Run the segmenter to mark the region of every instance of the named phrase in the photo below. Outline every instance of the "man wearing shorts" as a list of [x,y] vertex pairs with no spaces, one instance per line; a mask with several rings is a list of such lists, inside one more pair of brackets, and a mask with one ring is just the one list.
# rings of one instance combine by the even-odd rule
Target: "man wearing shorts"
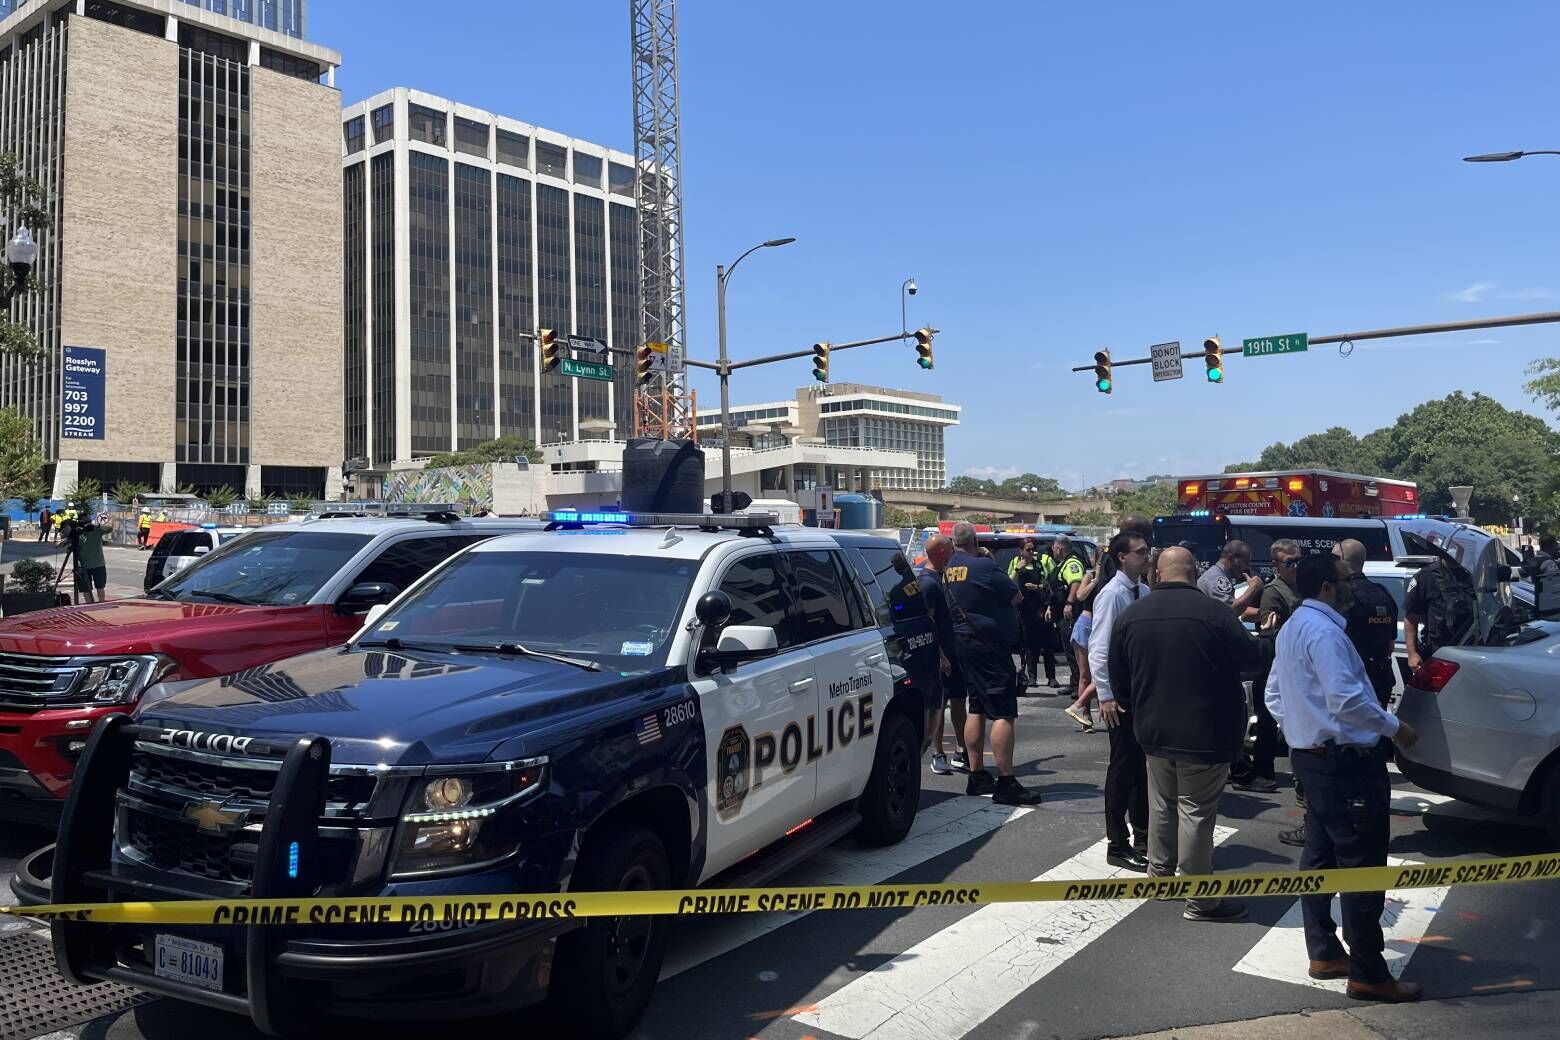
[[[1022,787],[1012,773],[1017,709],[1017,677],[1012,657],[1021,640],[1017,607],[1023,598],[1019,588],[991,558],[978,555],[974,525],[962,521],[953,528],[953,554],[941,572],[954,623],[955,640],[969,706],[964,735],[970,766],[967,795],[992,794],[995,804],[1032,805],[1041,801],[1039,793]],[[984,767],[985,720],[991,719],[991,745],[998,772],[995,780]]]
[[84,601],[90,603],[103,601],[107,578],[106,563],[103,549],[104,527],[73,522],[74,531],[75,573],[76,590]]

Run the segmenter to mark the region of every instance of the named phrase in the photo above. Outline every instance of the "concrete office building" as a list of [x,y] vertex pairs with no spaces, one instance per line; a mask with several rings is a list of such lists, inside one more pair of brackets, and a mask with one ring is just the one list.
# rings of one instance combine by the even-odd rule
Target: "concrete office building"
[[[181,2],[221,15],[226,15],[255,26],[301,39],[306,35],[306,0],[181,0]],[[0,19],[29,4],[41,2],[41,0],[0,0]]]
[[[795,443],[823,448],[817,462],[799,463],[782,483],[766,480],[764,489],[795,491],[824,486],[842,491],[899,490],[935,490],[946,485],[945,430],[958,424],[961,406],[943,402],[938,395],[851,383],[836,383],[798,389],[795,400],[732,407],[732,445],[762,452]],[[712,449],[718,447],[721,433],[719,409],[701,409],[698,414],[701,443]],[[854,457],[847,459],[839,449],[867,450],[896,453],[895,461],[913,456],[913,465],[864,465]],[[842,456],[837,464],[829,461],[829,449]]]
[[631,358],[613,358],[614,379],[604,382],[538,373],[537,328],[554,329],[561,343],[571,334],[630,351],[636,345],[639,307],[633,156],[407,88],[394,88],[343,110],[343,166],[345,241],[344,355],[346,456],[366,458],[376,473],[412,466],[415,460],[513,435],[544,445],[629,433],[634,379]]
[[[333,85],[339,54],[301,39],[303,5],[230,2],[199,5],[174,0],[27,0],[0,22],[0,151],[17,155],[21,170],[43,182],[53,226],[40,235],[35,291],[18,297],[9,314],[32,331],[45,351],[42,361],[0,358],[0,403],[32,418],[51,465],[56,496],[80,478],[202,488],[226,485],[249,492],[335,494],[342,454],[340,399],[341,310],[340,98]],[[293,32],[265,29],[269,8],[293,12]],[[82,387],[81,365],[96,372]]]

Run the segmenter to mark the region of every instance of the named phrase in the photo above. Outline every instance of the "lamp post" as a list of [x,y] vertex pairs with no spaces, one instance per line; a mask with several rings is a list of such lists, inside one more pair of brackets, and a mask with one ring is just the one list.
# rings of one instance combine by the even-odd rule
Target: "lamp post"
[[722,480],[721,493],[722,513],[731,514],[733,501],[730,442],[729,381],[731,369],[728,357],[726,314],[726,288],[728,279],[743,259],[759,249],[783,246],[797,241],[793,236],[767,240],[747,250],[728,266],[717,265],[718,338],[719,356],[717,370],[720,387],[720,407],[722,434]]
[[1560,150],[1537,150],[1533,151],[1515,151],[1479,154],[1463,157],[1463,161],[1477,163],[1509,162],[1533,155],[1560,155]]
[[31,270],[37,259],[38,248],[27,227],[23,223],[18,229],[16,235],[7,242],[5,250],[5,259],[11,269],[13,277],[11,287],[0,301],[0,306],[9,306],[10,302],[26,287]]
[[915,295],[919,289],[913,276],[903,282],[901,288],[901,325],[902,335],[908,335],[907,308],[907,297]]

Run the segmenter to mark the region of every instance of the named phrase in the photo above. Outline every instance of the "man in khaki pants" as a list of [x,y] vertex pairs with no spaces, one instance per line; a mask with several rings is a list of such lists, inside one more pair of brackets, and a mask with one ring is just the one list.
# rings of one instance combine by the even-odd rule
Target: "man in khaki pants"
[[[1196,561],[1189,551],[1173,546],[1160,555],[1155,593],[1132,604],[1116,619],[1108,656],[1113,688],[1146,755],[1149,792],[1149,865],[1151,875],[1210,874],[1218,800],[1243,741],[1247,712],[1241,673],[1261,671],[1271,659],[1271,641],[1248,634],[1230,609],[1198,591]],[[1196,921],[1231,921],[1245,916],[1244,906],[1232,900],[1188,900],[1183,917]]]

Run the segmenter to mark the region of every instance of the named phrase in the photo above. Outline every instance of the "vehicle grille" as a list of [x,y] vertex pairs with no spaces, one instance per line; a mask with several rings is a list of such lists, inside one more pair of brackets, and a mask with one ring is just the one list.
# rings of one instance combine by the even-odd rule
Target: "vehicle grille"
[[35,710],[45,706],[67,702],[78,683],[85,668],[71,658],[0,653],[0,708]]
[[132,776],[145,781],[176,789],[192,797],[225,799],[231,797],[247,800],[264,801],[270,798],[279,774],[274,770],[246,769],[180,759],[136,749],[132,753]]
[[243,840],[235,840],[234,836],[203,834],[189,821],[167,819],[131,809],[127,814],[128,826],[127,844],[146,862],[161,869],[177,870],[212,880],[246,882],[251,879],[258,834],[251,834]]

